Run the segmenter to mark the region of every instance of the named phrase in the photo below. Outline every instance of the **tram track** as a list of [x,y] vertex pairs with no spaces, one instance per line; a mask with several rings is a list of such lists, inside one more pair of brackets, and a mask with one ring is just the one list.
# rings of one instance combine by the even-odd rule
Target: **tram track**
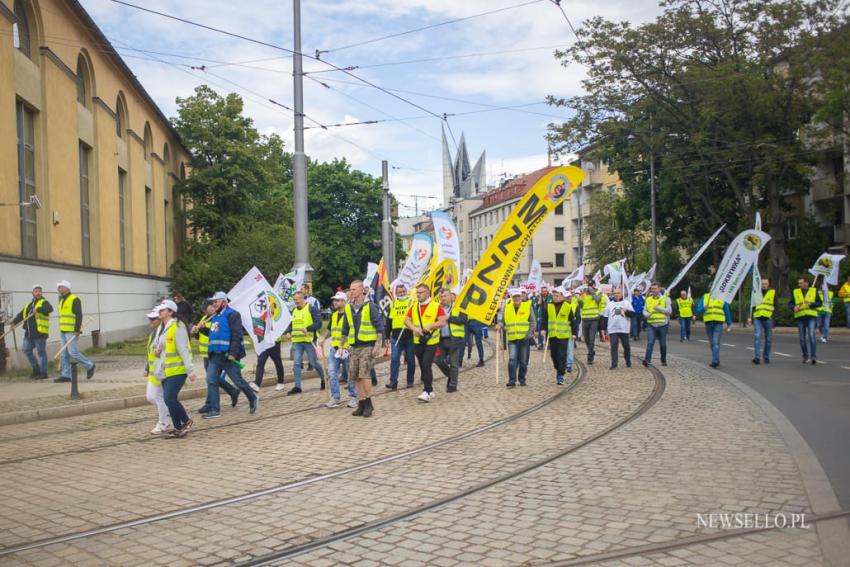
[[564,397],[581,383],[586,375],[587,369],[579,362],[577,376],[565,387],[556,394],[537,403],[519,412],[471,430],[425,445],[349,467],[284,484],[227,498],[211,501],[197,505],[98,527],[13,545],[0,549],[0,558],[26,551],[38,549],[53,545],[72,542],[129,528],[134,528],[248,501],[268,496],[295,490],[324,481],[343,477],[347,475],[396,461],[421,455],[430,451],[482,434],[530,415],[546,407]]

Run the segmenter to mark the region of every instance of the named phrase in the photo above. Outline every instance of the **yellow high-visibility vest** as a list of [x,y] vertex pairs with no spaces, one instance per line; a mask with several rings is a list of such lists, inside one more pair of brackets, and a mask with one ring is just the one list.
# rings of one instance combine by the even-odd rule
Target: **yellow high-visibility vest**
[[800,288],[796,288],[793,292],[793,297],[795,306],[801,306],[807,303],[807,307],[800,310],[794,313],[795,319],[806,316],[817,317],[817,311],[809,306],[816,301],[816,289],[812,287],[809,287],[804,295]]
[[343,337],[342,333],[345,314],[335,310],[331,315],[330,326],[332,346],[336,348],[344,348],[351,344],[351,339],[349,338],[343,346]]
[[165,366],[164,371],[166,379],[175,376],[187,373],[184,363],[176,347],[175,337],[178,326],[185,328],[182,322],[176,320],[166,331],[165,358]]
[[693,298],[677,298],[677,305],[679,310],[679,314],[680,318],[691,318],[693,315]]
[[592,294],[587,293],[582,295],[581,300],[581,316],[582,320],[591,320],[598,319],[599,316],[601,300],[598,302],[594,300]]
[[754,310],[753,317],[756,318],[768,318],[772,317],[775,307],[774,303],[775,299],[775,290],[769,289],[764,293],[762,302],[758,304]]
[[[36,302],[33,308],[35,312],[34,316],[38,333],[46,335],[49,333],[49,316],[41,313],[39,310],[42,306],[45,300],[46,299],[42,298]],[[29,309],[31,304],[29,302],[24,308],[22,313],[23,319],[27,318]]]
[[157,357],[154,353],[152,346],[152,341],[156,331],[155,330],[149,334],[146,346],[148,370],[148,380],[151,384],[159,386],[161,383],[155,376],[154,369],[154,365]]
[[378,337],[377,332],[371,321],[370,310],[371,302],[366,302],[361,309],[360,318],[360,327],[356,332],[356,337],[353,316],[353,310],[350,303],[345,305],[345,315],[347,319],[349,327],[349,344],[356,342],[372,342],[376,341]]
[[[437,322],[440,306],[438,302],[432,300],[426,307],[422,314],[420,305],[416,304],[412,306],[412,319],[413,323],[422,329],[426,326]],[[426,345],[435,345],[439,343],[440,337],[438,332],[432,331],[426,343]],[[414,344],[421,344],[423,337],[418,336],[414,336]]]
[[[548,312],[548,331],[550,339],[568,339],[572,337],[572,331],[569,318],[573,308],[567,301],[559,303],[552,303],[547,306]],[[556,306],[560,306],[560,310],[556,313]]]
[[414,302],[412,296],[408,296],[402,299],[395,299],[392,303],[390,310],[391,328],[394,330],[404,329],[404,323],[407,313]]
[[647,324],[664,324],[667,320],[667,315],[663,313],[654,311],[657,306],[667,307],[667,297],[662,295],[657,299],[651,296],[646,296],[645,310],[650,313],[649,317],[647,319]]
[[505,306],[504,315],[504,319],[507,337],[507,341],[515,341],[527,337],[530,329],[530,324],[531,306],[529,302],[522,302],[518,308],[514,307],[513,302],[509,301]]
[[725,322],[726,319],[724,309],[724,302],[721,300],[712,300],[710,297],[710,293],[706,293],[703,297],[703,305],[704,309],[703,318],[703,322]]
[[303,307],[294,309],[292,313],[292,343],[308,343],[312,341],[311,333],[306,329],[314,323],[309,305],[306,303]]
[[60,332],[75,332],[76,320],[76,316],[72,309],[76,296],[70,292],[65,298],[60,297],[59,304],[59,326]]

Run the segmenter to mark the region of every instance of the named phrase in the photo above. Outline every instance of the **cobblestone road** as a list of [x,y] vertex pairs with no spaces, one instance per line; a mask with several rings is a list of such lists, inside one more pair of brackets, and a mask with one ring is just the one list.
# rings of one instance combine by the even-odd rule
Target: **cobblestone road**
[[[353,472],[207,510],[0,556],[1,563],[43,565],[191,565],[242,562],[385,518],[454,495],[573,446],[633,414],[653,393],[656,378],[643,367],[608,371],[604,355],[568,392],[554,384],[550,364],[533,351],[529,387],[510,390],[495,384],[494,364],[462,374],[460,392],[446,395],[441,385],[432,404],[417,403],[413,389],[376,397],[376,415],[370,420],[352,418],[347,409],[321,410],[324,394],[315,389],[297,397],[265,394],[259,415],[251,416],[241,406],[214,423],[199,423],[184,441],[150,438],[151,407],[0,428],[0,546],[7,547],[133,520],[308,479],[417,448],[479,428],[549,401],[530,413],[479,434]],[[537,565],[712,532],[697,525],[698,512],[811,512],[797,466],[772,422],[736,388],[689,363],[676,363],[664,369],[668,387],[658,403],[642,416],[585,447],[545,465],[429,511],[286,560],[280,564],[321,565]],[[604,565],[764,564],[817,565],[822,562],[816,530],[774,531],[608,561]]]

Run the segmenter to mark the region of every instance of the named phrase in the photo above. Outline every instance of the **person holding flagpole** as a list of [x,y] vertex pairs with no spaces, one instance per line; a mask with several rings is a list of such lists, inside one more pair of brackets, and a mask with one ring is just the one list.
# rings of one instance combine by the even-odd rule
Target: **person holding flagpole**
[[598,330],[600,309],[603,301],[601,292],[595,289],[593,280],[589,279],[586,284],[586,288],[582,293],[579,301],[582,324],[582,333],[587,350],[587,361],[589,365],[593,364],[595,353],[595,337]]
[[816,345],[815,330],[817,319],[817,309],[821,304],[814,285],[810,286],[807,278],[801,277],[798,281],[798,287],[793,290],[792,297],[788,304],[794,313],[794,317],[797,324],[803,364],[809,362],[814,366],[816,362]]
[[775,290],[770,287],[770,282],[768,278],[761,278],[761,283],[762,301],[753,308],[752,318],[747,322],[753,325],[754,333],[754,357],[751,361],[756,365],[760,364],[760,358],[766,364],[770,364],[770,356],[772,345],[773,320],[772,319],[775,307]]
[[706,292],[700,299],[697,305],[696,310],[697,314],[702,315],[710,345],[711,353],[711,360],[710,367],[717,368],[720,362],[720,344],[724,323],[726,323],[727,331],[731,331],[732,321],[729,304],[721,300],[711,299],[710,292]]
[[647,368],[651,363],[655,342],[658,341],[662,366],[667,366],[667,337],[672,306],[669,296],[661,294],[659,282],[653,282],[650,288],[650,293],[646,298],[643,315],[647,323],[648,339],[643,365]]
[[390,325],[388,325],[391,350],[390,373],[389,381],[386,385],[387,389],[396,390],[398,386],[398,381],[401,365],[401,358],[403,353],[406,361],[406,386],[410,389],[414,384],[416,365],[414,355],[414,341],[410,331],[406,329],[404,323],[406,315],[415,301],[408,293],[407,287],[400,282],[395,289],[395,297],[392,301],[389,310]]

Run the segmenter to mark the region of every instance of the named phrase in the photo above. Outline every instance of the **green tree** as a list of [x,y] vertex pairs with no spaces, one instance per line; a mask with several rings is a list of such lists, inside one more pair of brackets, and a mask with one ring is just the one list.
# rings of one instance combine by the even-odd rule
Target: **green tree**
[[814,71],[809,63],[833,48],[825,39],[847,22],[838,0],[666,0],[663,13],[654,21],[637,26],[594,18],[579,32],[579,40],[572,48],[555,54],[564,64],[579,63],[587,67],[588,78],[583,83],[585,94],[569,98],[550,97],[551,104],[575,109],[575,116],[565,123],[551,126],[549,140],[561,150],[573,150],[594,142],[592,157],[603,159],[624,178],[627,200],[641,221],[648,219],[650,158],[655,161],[658,196],[658,228],[668,246],[693,251],[722,223],[727,223],[725,242],[741,229],[752,225],[756,211],[764,213],[766,230],[772,237],[769,246],[769,272],[777,282],[790,265],[784,229],[788,194],[806,188],[808,168],[815,152],[802,135],[818,109],[823,87],[811,78]]
[[629,272],[634,272],[639,260],[643,260],[648,242],[648,234],[645,227],[645,223],[633,224],[624,198],[605,190],[599,189],[592,193],[590,199],[590,213],[584,225],[591,242],[586,259],[598,269],[607,264],[626,258]]

